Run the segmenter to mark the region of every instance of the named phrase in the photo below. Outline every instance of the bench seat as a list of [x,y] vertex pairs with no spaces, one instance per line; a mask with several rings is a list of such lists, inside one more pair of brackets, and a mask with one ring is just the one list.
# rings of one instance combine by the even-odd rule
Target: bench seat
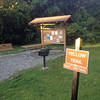
[[4,51],[13,50],[12,44],[10,43],[6,43],[8,44],[0,44],[0,52]]

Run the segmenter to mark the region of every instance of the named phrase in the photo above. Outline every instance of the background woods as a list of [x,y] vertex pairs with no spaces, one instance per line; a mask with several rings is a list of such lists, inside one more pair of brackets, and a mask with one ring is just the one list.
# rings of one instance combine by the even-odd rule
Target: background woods
[[40,41],[40,32],[35,27],[28,25],[29,21],[37,17],[54,16],[60,15],[71,14],[73,14],[72,15],[74,22],[70,27],[69,25],[66,29],[67,33],[67,43],[70,44],[72,43],[74,39],[80,36],[81,37],[84,39],[84,42],[91,43],[96,43],[100,42],[100,1],[98,0],[57,0],[0,0],[0,43],[5,43],[10,42],[18,45],[30,43],[39,43]]

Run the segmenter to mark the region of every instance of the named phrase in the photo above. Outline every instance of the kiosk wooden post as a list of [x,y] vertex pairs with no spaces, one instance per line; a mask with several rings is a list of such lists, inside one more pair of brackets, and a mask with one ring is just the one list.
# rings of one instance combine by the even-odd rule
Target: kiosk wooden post
[[64,35],[64,51],[66,51],[66,28],[65,24],[63,29]]
[[44,41],[43,36],[43,25],[40,26],[41,34],[41,42],[42,46],[44,46],[44,42],[43,39]]

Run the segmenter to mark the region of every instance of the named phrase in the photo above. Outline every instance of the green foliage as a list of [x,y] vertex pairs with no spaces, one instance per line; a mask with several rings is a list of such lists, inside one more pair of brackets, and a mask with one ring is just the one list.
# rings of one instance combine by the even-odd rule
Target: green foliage
[[[9,1],[10,1],[9,4],[7,0],[8,5],[5,5],[7,6],[1,9],[0,10],[0,34],[1,38],[0,39],[0,43],[5,43],[10,42],[14,44],[23,44],[27,43],[31,41],[35,42],[36,38],[35,37],[36,34],[38,38],[38,36],[39,36],[35,28],[28,25],[29,21],[31,20],[30,13],[33,7],[29,6],[28,4],[24,2],[24,4],[21,4],[20,2],[20,5],[17,1],[17,3],[13,1],[12,3],[10,0]],[[14,6],[15,5],[13,4],[18,4],[17,6]],[[14,5],[12,6],[10,5]]]
[[0,18],[0,40],[2,40],[3,30],[4,27],[3,24],[2,18]]
[[67,43],[69,44],[73,44],[75,40],[75,39],[79,37],[83,39],[84,43],[96,43],[96,35],[93,33],[89,31],[88,30],[86,27],[83,27],[79,25],[76,23],[72,24],[71,26],[67,27],[66,33],[68,34],[67,37]]
[[[77,23],[72,24],[71,26],[67,27],[67,34],[68,34],[67,38],[67,42],[71,44],[72,42],[73,44],[73,42],[77,37],[81,37],[84,41],[84,43],[93,43],[100,42],[99,40],[100,39],[100,35],[99,30],[100,32],[99,28],[97,33],[96,31],[97,31],[96,27],[98,27],[98,23],[96,23],[96,19],[88,14],[86,10],[84,9],[86,8],[82,8],[78,10],[75,14],[74,18],[76,22]],[[98,37],[99,39],[96,38]]]
[[58,15],[60,11],[60,10],[56,5],[50,8],[48,8],[48,12],[47,10],[49,16],[56,15],[54,14]]
[[69,44],[73,44],[75,40],[75,39],[79,37],[83,39],[84,43],[96,43],[96,37],[94,33],[87,31],[89,30],[85,27],[83,27],[79,25],[76,23],[72,24],[71,26],[67,27],[66,33],[68,34],[67,37],[67,43]]
[[69,0],[29,0],[0,0],[0,43],[4,43],[11,42],[15,44],[23,44],[33,42],[33,43],[40,42],[40,32],[36,28],[29,25],[28,24],[31,20],[37,17],[53,16],[60,15],[68,14],[72,14],[72,18],[74,19],[75,23],[76,24],[72,24],[72,26],[66,28],[67,30],[67,41],[69,44],[74,42],[72,41],[74,41],[76,37],[81,37],[83,38],[85,42],[93,43],[100,42],[100,13],[99,15],[100,9],[100,1],[98,0],[95,1],[91,0]]

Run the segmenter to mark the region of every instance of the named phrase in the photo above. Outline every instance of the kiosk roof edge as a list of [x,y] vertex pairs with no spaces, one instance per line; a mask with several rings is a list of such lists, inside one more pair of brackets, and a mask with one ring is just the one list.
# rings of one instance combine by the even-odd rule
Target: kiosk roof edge
[[57,23],[62,22],[60,23],[65,22],[66,22],[70,19],[73,23],[72,17],[71,19],[71,15],[62,15],[64,16],[60,16],[46,17],[40,18],[36,18],[29,22],[29,24],[36,24],[49,23]]

